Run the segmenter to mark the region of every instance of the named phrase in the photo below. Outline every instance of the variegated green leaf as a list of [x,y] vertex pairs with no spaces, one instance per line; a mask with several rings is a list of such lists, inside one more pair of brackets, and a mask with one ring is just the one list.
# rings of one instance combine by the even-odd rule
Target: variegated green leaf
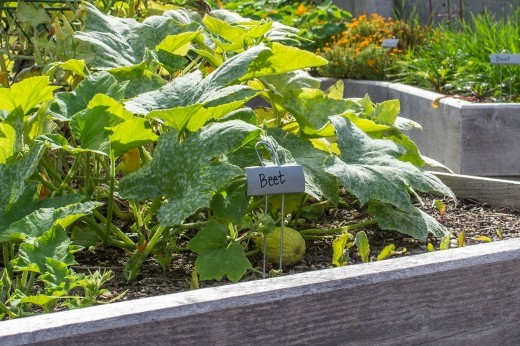
[[396,158],[403,154],[404,150],[391,141],[385,140],[372,139],[344,117],[335,116],[330,118],[335,129],[339,147],[341,152],[340,156],[330,160],[329,165],[325,170],[329,173],[338,177],[340,184],[346,187],[348,191],[357,197],[362,205],[370,200],[374,200],[394,205],[399,209],[406,212],[415,213],[415,208],[411,203],[409,190],[428,193],[435,192],[456,199],[451,190],[432,174],[421,170],[409,163],[400,161]]
[[149,69],[145,61],[136,65],[115,68],[109,71],[119,83],[128,83],[125,90],[125,98],[131,98],[143,93],[158,89],[166,84],[167,82],[157,74]]
[[[152,50],[168,36],[189,31],[195,31],[201,26],[187,14],[183,17],[184,22],[180,22],[178,16],[164,14],[160,16],[150,16],[140,22],[132,18],[121,18],[108,15],[101,12],[93,5],[86,2],[87,14],[83,30],[75,32],[75,38],[79,43],[77,49],[79,59],[84,59],[89,66],[104,69],[108,69],[136,65],[143,61],[146,49]],[[192,20],[190,23],[184,19]],[[179,12],[186,12],[184,9]]]
[[329,199],[332,203],[337,204],[339,200],[338,191],[338,181],[336,177],[324,171],[325,163],[330,155],[313,147],[312,143],[306,139],[290,134],[278,129],[271,129],[267,133],[274,138],[284,149],[288,150],[295,162],[302,165],[305,175],[306,193],[314,197],[319,199],[323,197]]
[[191,131],[196,131],[210,118],[219,118],[241,107],[249,99],[258,93],[247,86],[235,84],[240,77],[247,73],[248,65],[263,51],[268,48],[255,47],[228,60],[209,75],[203,79],[201,73],[197,71],[175,79],[160,89],[142,94],[132,99],[125,104],[126,109],[137,114],[145,114],[151,117],[155,117],[165,120],[168,125],[180,130],[186,127]]
[[275,42],[274,42],[269,45],[270,49],[269,51],[264,51],[254,63],[249,66],[248,74],[240,78],[243,80],[265,76],[281,74],[306,68],[321,66],[328,64],[327,60],[311,52],[294,47],[288,46]]
[[260,130],[256,127],[241,121],[228,121],[221,123],[216,123],[206,126],[179,144],[178,131],[171,130],[160,137],[153,159],[150,164],[137,172],[129,175],[122,179],[119,186],[121,195],[127,198],[135,198],[141,200],[163,196],[169,201],[161,207],[158,213],[159,222],[164,226],[179,224],[199,209],[209,206],[212,195],[219,190],[223,184],[238,176],[243,175],[242,169],[223,160],[221,156],[236,150],[256,138]]
[[27,181],[35,172],[44,149],[43,145],[39,144],[34,146],[26,155],[11,164],[0,164],[0,207],[5,210],[10,209],[15,202],[25,193],[26,189],[32,185]]
[[104,94],[113,98],[119,101],[123,99],[125,95],[126,82],[119,83],[109,72],[99,72],[90,75],[84,80],[71,92],[67,92],[57,93],[55,97],[55,101],[51,106],[49,112],[56,118],[61,121],[70,121],[75,114],[87,108],[88,104],[96,94]]
[[368,205],[368,211],[382,229],[389,230],[394,230],[411,236],[416,239],[425,240],[430,233],[437,237],[443,237],[448,233],[447,229],[433,218],[424,212],[416,208],[411,212],[406,212],[397,209],[391,205],[374,201],[370,201]]

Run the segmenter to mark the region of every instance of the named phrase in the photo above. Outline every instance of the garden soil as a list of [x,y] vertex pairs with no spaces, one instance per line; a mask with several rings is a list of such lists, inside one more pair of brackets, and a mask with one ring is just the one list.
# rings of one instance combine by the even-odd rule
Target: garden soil
[[[130,255],[119,249],[107,248],[93,251],[83,251],[75,255],[79,265],[72,267],[77,271],[112,270],[113,277],[104,287],[109,291],[102,295],[102,300],[110,301],[117,297],[117,301],[129,300],[178,292],[193,289],[198,283],[200,288],[231,283],[225,280],[219,282],[215,281],[198,282],[193,280],[193,274],[195,255],[187,251],[174,254],[172,263],[165,270],[153,259],[148,259],[142,267],[136,280],[128,283],[123,276],[123,268]],[[443,201],[446,206],[445,212],[441,216],[433,198],[425,198],[423,210],[444,224],[452,234],[451,247],[457,247],[457,239],[463,230],[465,247],[488,241],[497,241],[520,236],[520,211],[508,208],[492,207],[469,200],[459,200],[457,204],[449,201]],[[433,245],[435,251],[439,251],[440,239],[430,238],[426,241],[419,241],[396,232],[383,231],[374,226],[361,229],[366,232],[370,245],[371,260],[375,260],[380,251],[389,244],[394,244],[397,252],[393,257],[414,255],[427,252],[429,242]],[[303,272],[331,268],[333,237],[307,240],[305,256],[299,264],[283,269],[283,276]],[[320,219],[297,228],[299,229],[318,228],[335,228],[369,219],[363,209],[351,208],[345,209],[328,209]],[[259,254],[249,258],[256,270],[248,272],[242,280],[245,281],[261,279],[262,256]],[[353,247],[350,252],[350,266],[361,262]],[[268,270],[273,267],[268,262]]]

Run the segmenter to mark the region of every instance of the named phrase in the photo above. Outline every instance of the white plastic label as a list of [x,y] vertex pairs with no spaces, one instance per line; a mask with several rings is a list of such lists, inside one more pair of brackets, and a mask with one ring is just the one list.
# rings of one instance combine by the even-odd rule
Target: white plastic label
[[513,65],[519,65],[520,63],[520,54],[508,54],[502,53],[504,54],[491,54],[490,57],[490,61],[492,64]]
[[280,194],[297,193],[305,191],[305,179],[303,169],[301,165],[283,165],[281,166],[269,166],[247,167],[245,168],[247,179],[247,196],[253,196]]
[[384,39],[381,45],[384,48],[396,48],[399,42],[399,39]]

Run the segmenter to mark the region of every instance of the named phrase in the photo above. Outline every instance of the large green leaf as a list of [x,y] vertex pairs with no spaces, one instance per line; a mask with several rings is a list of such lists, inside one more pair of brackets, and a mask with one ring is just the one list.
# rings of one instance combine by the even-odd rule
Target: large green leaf
[[409,162],[418,167],[424,166],[425,160],[420,153],[418,148],[414,142],[409,137],[403,133],[398,128],[394,126],[377,123],[375,121],[359,117],[353,113],[347,113],[342,115],[346,117],[360,129],[372,138],[379,139],[387,139],[392,141],[404,149],[403,154],[398,158],[402,161]]
[[266,21],[267,22],[245,21],[238,23],[231,23],[210,14],[210,15],[203,17],[203,23],[208,31],[212,33],[211,38],[225,51],[241,51],[246,46],[253,45],[255,40],[264,36],[272,27],[272,22]]
[[115,100],[103,94],[97,94],[91,101],[86,109],[74,115],[70,122],[70,126],[73,133],[80,142],[80,145],[83,150],[88,150],[102,154],[107,156],[113,154],[113,157],[117,157],[132,148],[157,140],[157,136],[154,132],[146,119],[140,118],[125,110],[123,106]]
[[270,129],[267,133],[271,136],[284,148],[289,151],[295,162],[302,165],[305,175],[306,193],[316,198],[325,197],[335,204],[337,204],[339,199],[338,192],[338,181],[336,177],[324,171],[325,162],[329,159],[330,155],[313,147],[313,145],[307,139],[299,137],[278,129]]
[[210,206],[214,214],[215,218],[224,222],[230,222],[236,225],[240,224],[247,211],[248,203],[249,199],[247,195],[247,186],[246,179],[242,177],[233,181],[229,184],[221,191],[220,191],[213,196]]
[[374,218],[382,229],[399,231],[400,232],[421,240],[426,240],[428,235],[430,233],[437,237],[443,237],[448,233],[447,229],[432,217],[424,212],[416,208],[411,212],[406,212],[397,209],[391,205],[374,201],[370,201],[368,205],[368,211]]
[[85,150],[89,150],[108,156],[110,153],[110,141],[108,137],[108,133],[105,129],[116,125],[123,120],[107,111],[107,107],[101,106],[97,106],[97,107],[86,109],[78,113],[71,119],[70,126],[74,135],[80,142],[80,147]]
[[274,42],[269,45],[270,49],[269,51],[264,51],[249,67],[248,74],[240,78],[243,80],[271,75],[281,74],[301,69],[325,65],[329,62],[327,60],[311,52],[294,47],[288,46],[275,42]]
[[[90,133],[90,137],[96,137],[101,134],[110,145],[110,149],[114,157],[118,157],[128,150],[157,140],[157,136],[146,119],[135,116],[131,113],[125,110],[122,104],[111,98],[102,94],[97,94],[91,101],[88,106],[91,111],[100,110],[107,113],[96,120],[95,118],[86,123],[84,130]],[[92,129],[97,129],[101,124],[104,128],[99,128],[99,133],[92,133]],[[77,116],[76,115],[71,123],[71,127],[74,128],[74,124]]]
[[187,127],[192,131],[198,130],[208,118],[219,118],[241,107],[249,99],[259,93],[244,85],[232,85],[247,72],[249,64],[257,58],[259,54],[268,48],[255,47],[233,57],[227,61],[203,79],[200,70],[175,79],[158,90],[142,94],[132,99],[125,104],[126,109],[137,114],[146,114],[150,117],[155,117],[165,120],[167,124],[179,130]]
[[142,62],[142,63],[135,65],[116,68],[109,71],[115,77],[118,82],[122,83],[126,82],[128,83],[125,94],[125,98],[131,98],[143,93],[157,89],[165,85],[167,82],[157,74],[149,69],[146,62]]
[[[87,14],[83,30],[75,32],[75,39],[79,41],[77,49],[77,57],[86,61],[88,65],[96,68],[105,69],[136,65],[143,61],[146,49],[152,50],[168,36],[188,31],[195,31],[200,27],[199,23],[192,21],[187,13],[183,17],[183,23],[179,21],[179,16],[171,15],[151,16],[139,22],[132,18],[121,18],[108,15],[101,12],[93,5],[86,2]],[[185,10],[179,12],[186,12]]]
[[240,244],[232,242],[230,243],[228,239],[228,232],[227,227],[212,220],[206,224],[188,244],[188,248],[199,255],[194,263],[201,280],[209,280],[213,279],[220,280],[225,276],[233,282],[239,281],[251,265],[244,252],[244,248]]
[[168,202],[161,207],[158,213],[158,218],[162,225],[167,226],[179,224],[199,209],[209,206],[212,195],[219,190],[223,184],[238,176],[243,175],[242,169],[218,158],[241,147],[247,143],[257,138],[259,131],[258,127],[239,121],[226,121],[228,122],[210,124],[180,143],[178,138],[179,133],[173,129],[160,137],[153,159],[150,164],[137,172],[129,175],[122,179],[119,186],[121,195],[126,198],[134,198],[140,200],[165,196]]
[[319,89],[313,88],[284,88],[282,94],[276,95],[276,99],[279,104],[293,115],[297,121],[303,134],[311,136],[324,136],[328,137],[334,135],[334,129],[330,126],[329,117],[335,115],[342,114],[346,112],[357,113],[363,110],[362,106],[353,101],[344,99],[340,99]]
[[30,184],[27,181],[35,172],[44,149],[43,145],[39,144],[32,147],[28,153],[20,159],[11,164],[0,164],[0,207],[6,210],[10,208],[24,193],[26,189]]
[[0,163],[4,164],[10,157],[12,157],[15,152],[15,142],[17,137],[16,128],[11,124],[7,122],[0,122]]
[[71,242],[64,230],[59,227],[54,227],[41,236],[37,238],[31,243],[25,243],[21,244],[18,253],[18,257],[11,262],[13,266],[16,270],[42,272],[46,268],[47,258],[51,258],[69,265],[76,264],[75,260],[72,254],[74,251],[71,247]]
[[434,192],[455,198],[451,190],[432,174],[421,170],[409,163],[400,161],[396,158],[403,154],[404,150],[391,141],[385,140],[372,139],[343,116],[332,116],[330,121],[336,130],[338,145],[341,152],[340,156],[330,160],[329,164],[325,170],[329,173],[338,177],[340,184],[346,187],[348,191],[357,197],[362,205],[372,200],[393,205],[402,211],[414,213],[416,208],[411,204],[409,188],[412,191],[419,191],[427,193]]
[[380,103],[374,104],[367,94],[364,98],[357,101],[364,108],[362,112],[351,112],[342,114],[372,138],[391,140],[406,150],[399,158],[402,161],[409,162],[418,167],[424,166],[425,160],[420,153],[418,147],[408,136],[401,132],[402,130],[411,129],[407,126],[421,127],[416,123],[407,121],[398,117],[400,110],[400,104],[399,100],[388,100]]
[[18,107],[22,108],[24,114],[26,114],[33,108],[42,103],[53,99],[53,91],[57,89],[57,86],[50,86],[49,76],[37,76],[35,77],[30,77],[12,85],[11,88],[0,88],[0,110],[11,111]]
[[[52,203],[53,207],[44,207],[45,204],[34,201],[32,204],[33,211],[19,219],[19,220],[10,224],[4,229],[2,223],[0,233],[0,242],[11,241],[19,241],[28,238],[34,238],[39,237],[55,225],[66,228],[78,219],[86,215],[90,214],[93,210],[102,204],[98,202],[90,202],[59,205],[68,202],[67,199],[58,199]],[[4,215],[0,215],[0,220],[3,224],[7,219],[11,219],[22,216],[18,211],[13,214]]]
[[71,92],[57,93],[55,97],[56,101],[51,106],[49,111],[51,115],[62,121],[68,121],[77,113],[87,108],[89,102],[93,99],[96,94],[104,94],[113,98],[118,101],[124,99],[127,82],[118,82],[114,76],[107,72],[99,72],[90,75],[84,80]]
[[[18,107],[10,112],[7,117],[3,122],[0,122],[0,164],[7,163],[9,159],[19,152],[23,149],[24,115],[21,107]],[[36,113],[40,115],[40,112]]]

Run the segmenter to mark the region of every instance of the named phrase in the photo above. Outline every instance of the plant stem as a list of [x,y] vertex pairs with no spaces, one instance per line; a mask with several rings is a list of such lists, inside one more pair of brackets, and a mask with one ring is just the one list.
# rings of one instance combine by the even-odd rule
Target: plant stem
[[6,63],[5,62],[4,56],[2,55],[4,55],[1,51],[0,53],[0,71],[4,72],[8,72]]
[[245,256],[247,257],[251,257],[256,255],[260,253],[261,252],[260,249],[256,249],[254,250],[250,250],[252,251],[245,252]]
[[205,221],[198,221],[200,222],[188,223],[175,226],[183,230],[190,229],[196,229],[201,228],[205,226],[207,222]]
[[68,184],[73,177],[75,172],[76,172],[79,165],[80,161],[77,157],[75,157],[74,161],[67,175],[64,179],[60,185],[58,189],[57,194],[60,195],[63,191],[68,185]]
[[152,203],[143,221],[143,225],[147,225],[151,222],[153,217],[156,213],[158,209],[159,209],[161,205],[162,197],[158,197],[152,201]]
[[110,170],[109,168],[110,180],[109,191],[107,211],[106,234],[105,242],[108,243],[110,235],[114,206],[114,201],[115,179],[115,159],[111,154],[110,159]]
[[19,317],[18,315],[13,312],[0,300],[0,311],[3,311],[12,319]]
[[31,272],[29,277],[29,281],[27,283],[25,287],[25,294],[29,295],[31,291],[32,287],[33,286],[36,275],[36,273],[35,272]]
[[85,194],[89,200],[92,195],[94,190],[92,182],[91,170],[90,163],[91,159],[91,155],[90,152],[86,152],[85,155],[85,183],[84,181],[85,186],[84,188],[85,190]]
[[137,224],[137,228],[140,229],[142,228],[144,224],[143,225],[142,213],[141,213],[135,200],[136,199],[130,199],[129,202],[130,209],[131,209],[134,215],[134,218]]
[[59,182],[63,181],[61,179],[56,172],[54,168],[50,164],[47,160],[43,159],[41,162],[47,173],[53,181]]
[[375,219],[366,221],[337,228],[327,229],[308,229],[300,231],[300,235],[313,236],[333,235],[335,234],[353,230],[359,228],[368,226],[376,224]]
[[11,252],[10,249],[10,244],[8,243],[3,243],[3,255],[4,267],[7,272],[8,277],[11,279],[13,278],[13,271],[12,267],[10,263],[10,256],[9,256]]
[[125,243],[129,245],[131,244],[135,249],[135,243],[122,231],[116,226],[110,223],[108,223],[107,219],[98,211],[97,210],[93,210],[93,215],[100,221],[104,224],[108,225],[115,233],[116,236]]

